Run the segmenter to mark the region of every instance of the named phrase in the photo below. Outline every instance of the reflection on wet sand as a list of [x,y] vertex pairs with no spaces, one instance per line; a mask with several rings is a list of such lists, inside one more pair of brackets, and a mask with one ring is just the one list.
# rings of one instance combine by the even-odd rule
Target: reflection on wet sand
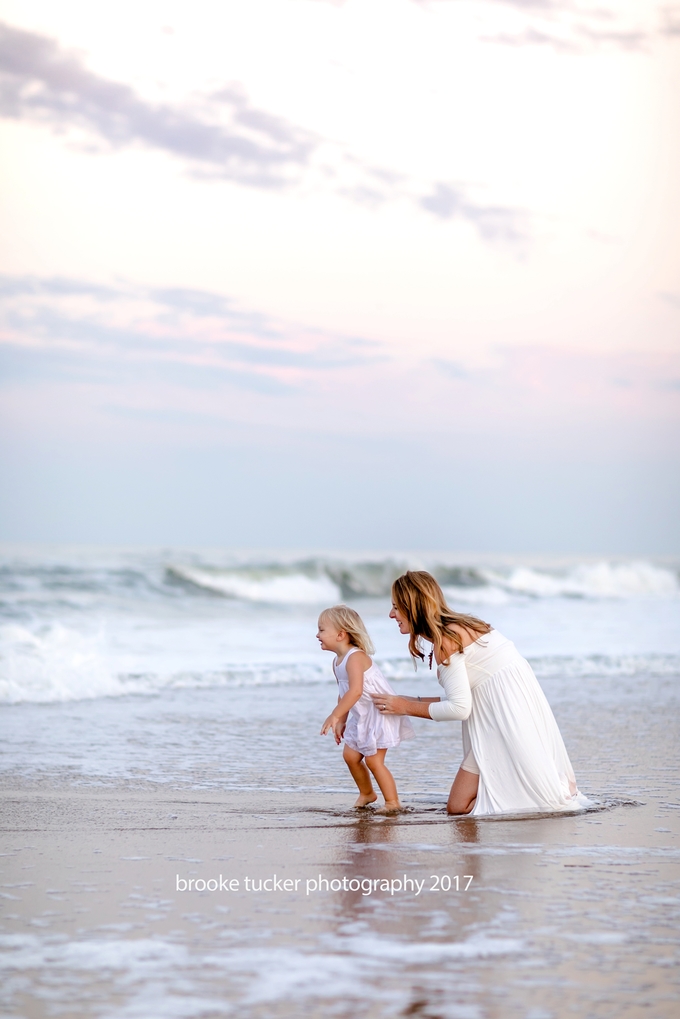
[[460,875],[472,877],[475,888],[479,885],[482,874],[482,855],[478,853],[472,854],[461,852],[467,846],[478,846],[481,841],[480,837],[482,833],[480,823],[472,818],[466,817],[455,820],[451,825],[451,846],[456,852],[456,869]]
[[[404,935],[403,922],[406,911],[421,922],[445,901],[447,905],[461,904],[470,888],[478,889],[482,876],[484,851],[480,823],[469,817],[449,822],[450,834],[448,845],[413,844],[413,832],[417,825],[412,819],[406,825],[403,819],[395,818],[378,821],[370,810],[345,826],[333,868],[333,878],[344,883],[339,899],[345,919],[356,918],[369,902],[390,903],[398,909],[400,918],[400,933]],[[465,852],[465,847],[476,848],[476,852]]]
[[364,907],[369,896],[366,882],[370,881],[371,894],[375,893],[380,885],[375,882],[392,881],[396,876],[395,855],[387,850],[395,844],[398,833],[398,818],[387,818],[378,822],[371,811],[365,811],[360,814],[354,822],[347,826],[344,832],[342,860],[336,864],[337,871],[348,878],[348,883],[353,886],[342,893],[341,901],[343,909],[351,916],[356,916],[357,912]]

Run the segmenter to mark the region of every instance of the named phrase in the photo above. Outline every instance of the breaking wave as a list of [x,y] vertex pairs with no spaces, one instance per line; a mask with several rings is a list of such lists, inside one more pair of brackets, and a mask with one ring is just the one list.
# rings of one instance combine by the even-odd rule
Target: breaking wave
[[577,562],[561,566],[516,564],[498,565],[447,561],[447,556],[394,556],[373,557],[320,555],[297,559],[274,555],[270,558],[224,553],[207,554],[153,552],[92,557],[76,563],[72,554],[52,562],[14,559],[0,564],[0,600],[5,616],[14,609],[61,605],[71,609],[89,609],[108,596],[145,601],[201,595],[226,598],[252,604],[293,605],[322,605],[344,600],[389,597],[393,580],[408,569],[426,569],[434,574],[453,603],[463,605],[501,605],[519,599],[579,598],[583,599],[680,598],[678,566],[641,561]]
[[341,590],[330,577],[321,571],[315,576],[292,569],[288,572],[272,569],[268,570],[256,569],[235,571],[174,566],[169,568],[168,573],[172,578],[220,595],[246,601],[279,604],[298,604],[335,603],[342,597]]
[[544,571],[522,567],[514,569],[506,576],[493,571],[486,571],[485,578],[487,583],[508,594],[517,594],[535,597],[571,597],[597,599],[602,598],[656,597],[677,598],[680,592],[677,572],[642,561],[618,564],[603,562],[592,564],[582,564],[561,573]]
[[450,566],[435,562],[411,563],[397,560],[345,562],[317,559],[288,565],[254,566],[233,569],[172,565],[166,569],[169,583],[178,583],[214,594],[251,602],[282,604],[328,604],[346,598],[389,597],[392,582],[408,568],[428,569],[436,576],[451,602],[463,605],[501,605],[518,598],[576,598],[589,599],[680,598],[680,585],[676,569],[645,562],[579,564],[565,569],[543,569],[521,566],[504,570],[465,566]]

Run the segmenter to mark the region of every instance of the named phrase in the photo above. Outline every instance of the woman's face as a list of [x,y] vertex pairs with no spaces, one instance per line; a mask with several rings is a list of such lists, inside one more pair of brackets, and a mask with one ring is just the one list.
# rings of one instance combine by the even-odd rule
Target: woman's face
[[392,607],[389,616],[397,622],[399,629],[402,634],[410,634],[410,629],[408,623],[405,617],[394,603],[392,603]]

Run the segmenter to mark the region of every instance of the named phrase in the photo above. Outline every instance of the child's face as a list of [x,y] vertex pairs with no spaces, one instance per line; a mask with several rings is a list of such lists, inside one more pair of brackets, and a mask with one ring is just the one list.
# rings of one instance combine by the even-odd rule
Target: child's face
[[341,638],[346,637],[345,631],[338,631],[337,627],[321,617],[318,624],[317,639],[320,641],[321,649],[336,652],[343,642]]

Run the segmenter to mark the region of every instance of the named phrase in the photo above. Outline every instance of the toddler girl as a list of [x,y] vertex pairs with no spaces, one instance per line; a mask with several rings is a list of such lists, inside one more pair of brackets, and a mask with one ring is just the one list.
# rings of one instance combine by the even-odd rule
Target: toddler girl
[[319,619],[317,636],[322,649],[336,653],[333,668],[339,688],[338,705],[322,725],[321,735],[332,729],[337,744],[344,738],[343,757],[359,789],[359,796],[354,806],[362,808],[378,799],[370,777],[374,776],[385,799],[385,806],[379,813],[395,813],[402,809],[393,777],[384,762],[387,749],[399,745],[400,741],[415,736],[412,725],[405,716],[383,715],[377,709],[369,694],[394,693],[390,685],[368,655],[375,650],[359,614],[343,604],[322,611]]

